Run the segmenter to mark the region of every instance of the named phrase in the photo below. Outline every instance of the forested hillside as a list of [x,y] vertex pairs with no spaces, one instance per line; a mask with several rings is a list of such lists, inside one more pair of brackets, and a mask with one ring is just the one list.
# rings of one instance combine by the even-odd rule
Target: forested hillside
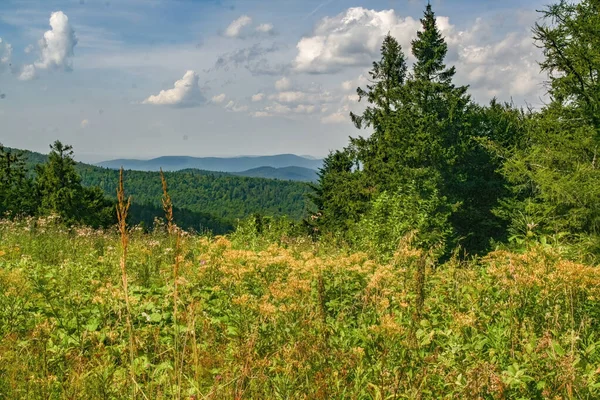
[[253,177],[257,177],[273,179],[312,182],[316,181],[318,177],[316,170],[299,167],[284,167],[280,168],[264,167],[260,167],[241,172],[235,173],[235,175]]
[[[300,219],[305,216],[307,208],[306,194],[310,191],[309,186],[303,183],[256,178],[242,177],[197,170],[183,170],[175,172],[165,172],[174,204],[181,208],[196,212],[204,212],[229,221],[246,217],[254,213],[275,216],[288,216],[293,219]],[[157,172],[126,171],[124,180],[128,193],[138,202],[160,206],[162,192],[160,177]],[[100,168],[81,164],[78,169],[84,185],[100,187],[109,197],[116,192],[119,172],[116,170]]]
[[[7,190],[7,194],[3,195],[2,212],[10,211],[17,215],[31,215],[49,212],[53,210],[80,221],[94,221],[93,225],[106,225],[116,221],[109,204],[115,200],[119,171],[74,162],[71,148],[58,142],[51,146],[51,157],[38,153],[5,148],[0,152]],[[307,205],[306,195],[311,189],[306,183],[235,176],[223,173],[195,170],[185,170],[166,173],[175,206],[176,221],[180,226],[201,231],[208,229],[215,233],[224,233],[232,230],[237,220],[255,214],[270,216],[285,216],[298,221],[306,215]],[[130,223],[142,223],[147,227],[152,227],[155,218],[163,216],[161,200],[162,192],[160,177],[157,172],[127,171],[124,176],[128,193],[133,199]],[[41,177],[51,174],[53,186],[45,189],[40,186]],[[43,207],[44,195],[42,190],[46,190],[48,196],[58,196],[55,202]],[[94,212],[78,201],[94,203]],[[18,195],[20,200],[10,198]]]

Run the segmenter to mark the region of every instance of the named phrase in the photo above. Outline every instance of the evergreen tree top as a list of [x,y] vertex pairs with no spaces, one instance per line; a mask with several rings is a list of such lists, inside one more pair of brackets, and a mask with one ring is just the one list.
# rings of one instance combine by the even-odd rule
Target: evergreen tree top
[[417,60],[413,69],[415,79],[425,81],[437,81],[441,83],[450,84],[456,68],[452,67],[447,69],[444,62],[448,49],[447,44],[436,24],[436,17],[429,2],[424,13],[424,17],[420,20],[422,25],[422,30],[417,32],[417,38],[412,41],[412,52]]

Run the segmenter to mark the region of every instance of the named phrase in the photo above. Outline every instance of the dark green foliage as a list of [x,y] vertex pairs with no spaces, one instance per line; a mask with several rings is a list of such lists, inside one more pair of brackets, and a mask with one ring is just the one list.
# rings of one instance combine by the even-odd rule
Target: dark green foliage
[[290,167],[283,167],[279,168],[267,167],[261,167],[252,169],[245,171],[231,173],[234,175],[252,177],[285,180],[301,181],[306,182],[313,182],[317,180],[317,171],[312,169],[292,166]]
[[[233,176],[228,174],[194,170],[184,170],[175,172],[164,172],[169,186],[169,191],[174,205],[192,212],[210,214],[218,220],[234,221],[239,218],[244,218],[259,211],[265,215],[278,216],[288,215],[291,219],[301,219],[305,214],[306,205],[305,194],[310,191],[307,183]],[[159,174],[155,172],[133,171],[125,171],[124,183],[127,193],[131,195],[134,203],[157,206],[161,205],[162,188]],[[114,197],[118,180],[118,171],[81,164],[78,169],[85,186],[96,186],[101,188],[107,196]]]
[[598,131],[600,125],[600,0],[586,0],[576,3],[572,3],[562,0],[558,4],[552,5],[542,11],[543,18],[542,23],[536,23],[533,30],[535,43],[543,49],[545,59],[540,64],[542,70],[549,73],[549,93],[552,97],[553,105],[561,107],[565,117],[575,118],[582,118]]
[[386,118],[394,108],[399,89],[404,83],[407,71],[406,58],[398,41],[389,34],[384,39],[381,49],[382,59],[378,62],[373,62],[373,69],[369,72],[373,85],[367,85],[367,90],[360,88],[356,89],[360,100],[366,98],[369,104],[361,116],[351,113],[351,118],[358,129],[364,128],[373,127],[375,131],[379,131]]
[[[17,212],[17,205],[1,203],[3,212],[9,211],[15,215],[42,215],[53,213],[60,215],[66,222],[89,225],[96,227],[114,224],[116,215],[114,206],[118,172],[73,161],[73,149],[58,142],[51,146],[53,151],[47,156],[32,152],[7,149],[0,154],[10,152],[12,159],[18,157],[19,163],[11,161],[11,177],[24,176],[24,184],[13,184],[13,190],[28,190],[32,194],[23,196],[5,195],[4,184],[0,193],[2,199],[19,199],[35,202],[30,207],[24,202],[25,211]],[[193,170],[165,173],[175,206],[174,213],[175,223],[182,228],[199,232],[210,231],[215,234],[223,234],[232,231],[236,220],[245,218],[255,212],[270,216],[288,216],[293,220],[298,220],[305,215],[306,204],[305,195],[310,189],[306,183],[239,177],[224,173]],[[129,222],[135,225],[140,224],[149,229],[153,227],[155,220],[164,218],[161,202],[162,190],[160,176],[156,172],[126,171],[125,182],[126,192],[134,197]],[[1,176],[10,176],[3,172]]]
[[104,197],[103,193],[97,188],[82,187],[80,178],[75,169],[75,164],[72,147],[68,145],[63,145],[59,140],[50,146],[51,150],[49,154],[47,163],[36,165],[36,185],[40,201],[38,213],[42,215],[53,214],[60,216],[62,220],[68,223],[77,223],[97,227],[110,225],[115,222],[112,203]]
[[475,106],[471,109],[468,121],[470,134],[460,161],[450,169],[453,176],[445,178],[448,191],[461,206],[449,217],[456,234],[456,241],[469,252],[481,252],[489,249],[490,241],[499,242],[507,240],[507,219],[494,211],[499,207],[501,200],[512,196],[507,179],[499,172],[504,160],[516,151],[523,144],[530,114],[515,108],[509,104],[501,104],[494,99],[487,107]]
[[316,208],[315,212],[307,222],[317,231],[324,229],[332,231],[346,231],[357,222],[367,209],[372,195],[370,187],[364,184],[362,171],[357,170],[356,158],[348,148],[341,151],[336,151],[331,153],[324,159],[323,166],[320,170],[318,184],[312,185],[313,191],[309,196]]
[[32,215],[37,208],[37,198],[33,181],[27,174],[25,158],[21,152],[6,148],[0,144],[0,215],[8,214],[11,217],[26,215]]
[[[454,228],[443,232],[454,231],[449,244],[461,243],[470,253],[487,249],[491,237],[498,237],[499,219],[490,212],[495,207],[504,182],[495,171],[498,165],[490,162],[489,151],[474,139],[478,137],[491,138],[485,109],[474,105],[467,94],[467,87],[453,85],[454,67],[447,68],[444,61],[448,48],[436,24],[433,10],[428,6],[422,21],[422,29],[411,45],[416,61],[411,72],[407,74],[406,59],[397,41],[389,35],[383,40],[381,61],[374,63],[370,74],[374,84],[358,90],[360,98],[367,98],[369,105],[361,115],[350,114],[357,128],[369,127],[373,130],[369,137],[352,138],[347,148],[330,156],[320,174],[319,185],[315,187],[314,203],[321,214],[319,218],[322,229],[346,232],[372,208],[371,202],[386,193],[411,193],[412,205],[431,200],[429,195],[411,189],[414,182],[435,192],[438,199],[446,203],[442,208],[454,210],[450,220]],[[425,229],[423,225],[410,227],[403,225],[405,234],[414,229]],[[400,199],[386,202],[386,207],[404,204]],[[389,215],[399,219],[402,212],[389,210]],[[396,221],[385,221],[379,218],[381,224],[397,225]],[[479,191],[490,189],[488,196],[481,196]],[[344,167],[331,168],[335,161]],[[426,196],[419,201],[415,198],[421,195]],[[450,216],[445,213],[444,222]],[[389,249],[390,243],[382,246]]]
[[545,58],[540,65],[550,76],[549,85],[550,103],[530,119],[524,143],[508,157],[502,168],[503,174],[511,184],[514,195],[505,200],[503,206],[499,211],[511,221],[511,232],[516,239],[536,237],[550,235],[556,238],[567,238],[571,242],[587,242],[587,257],[595,257],[599,254],[598,237],[600,226],[600,173],[598,168],[597,155],[600,142],[600,82],[600,3],[596,0],[588,0],[575,4],[570,4],[564,1],[548,7],[543,13],[544,19],[534,27],[534,38],[539,46],[543,48]]

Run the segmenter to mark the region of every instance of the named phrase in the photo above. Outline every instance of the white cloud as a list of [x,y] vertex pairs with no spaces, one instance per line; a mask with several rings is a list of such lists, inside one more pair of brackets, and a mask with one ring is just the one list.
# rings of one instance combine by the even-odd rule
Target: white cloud
[[290,89],[292,85],[292,83],[290,79],[286,77],[283,77],[275,82],[275,86],[276,90],[280,91],[284,91]]
[[265,111],[257,111],[252,114],[253,117],[259,118],[263,118],[272,116],[273,115]]
[[244,28],[252,23],[252,18],[246,15],[244,15],[233,21],[230,25],[229,25],[225,31],[224,35],[231,38],[236,38],[241,36]]
[[291,112],[291,108],[285,105],[280,104],[278,103],[274,103],[273,105],[265,107],[265,111],[272,114],[287,114]]
[[349,80],[342,82],[341,86],[342,90],[346,91],[347,92],[351,91],[355,92],[358,87],[363,87],[369,83],[368,78],[367,80],[366,74],[360,74],[357,78],[353,80]]
[[334,17],[326,17],[319,22],[312,35],[301,39],[297,45],[298,52],[294,62],[295,69],[300,72],[319,73],[330,73],[338,71],[346,67],[368,65],[377,57],[383,38],[389,32],[399,39],[405,49],[409,47],[411,37],[415,36],[417,30],[420,26],[420,22],[410,17],[402,18],[396,15],[394,10],[375,11],[356,6]]
[[263,93],[258,93],[252,96],[252,101],[255,102],[260,102],[264,100],[265,96],[265,94]]
[[226,95],[223,93],[220,94],[213,97],[212,98],[212,102],[216,104],[219,104],[224,102],[226,98]]
[[85,120],[82,120],[80,125],[82,129],[84,129],[88,127],[90,123],[88,119],[83,119]]
[[272,24],[268,23],[264,23],[255,28],[257,32],[267,34],[272,34],[273,32],[274,27]]
[[24,50],[25,53],[27,54],[31,53],[34,49],[34,46],[31,44],[29,44]]
[[0,72],[4,71],[6,69],[10,66],[11,62],[12,54],[12,46],[4,41],[1,37],[0,40]]
[[72,70],[72,60],[74,53],[74,48],[77,44],[77,38],[74,31],[71,26],[68,17],[61,11],[51,13],[49,23],[52,29],[45,32],[43,37],[39,43],[41,54],[40,60],[35,63],[35,67],[41,69]]
[[[73,63],[74,49],[78,42],[78,40],[66,14],[61,11],[57,11],[52,13],[49,20],[50,30],[46,31],[38,44],[39,45],[40,57],[34,64],[27,65],[23,67],[19,77],[20,80],[29,80],[34,79],[37,75],[37,70],[48,70],[71,71],[73,67]],[[26,53],[32,50],[29,45],[25,50]]]
[[232,100],[228,102],[228,103],[225,107],[225,109],[235,112],[244,112],[248,110],[248,106],[244,105],[239,105],[235,102]]
[[293,112],[300,114],[310,114],[314,113],[317,109],[315,105],[299,104],[298,106],[294,108]]
[[307,98],[307,94],[303,92],[297,91],[285,91],[287,92],[282,92],[274,94],[269,96],[269,99],[277,101],[281,103],[297,103],[301,102]]
[[162,105],[168,105],[182,107],[190,107],[200,105],[205,101],[198,85],[199,77],[193,70],[188,70],[181,80],[176,81],[172,89],[165,90],[161,90],[158,95],[152,95],[142,102],[143,104]]
[[456,49],[457,55],[456,65],[457,69],[457,80],[464,83],[468,83],[476,100],[487,100],[495,95],[508,101],[508,96],[516,96],[526,98],[531,101],[534,96],[539,93],[545,76],[540,73],[537,60],[543,59],[539,50],[535,47],[527,31],[508,33],[502,40],[495,42],[484,41],[479,38],[488,36],[491,27],[479,20],[469,31],[457,33],[454,37],[449,38]]
[[322,118],[321,117],[321,122],[327,124],[339,124],[346,123],[350,122],[350,118],[349,115],[341,112],[338,112],[331,114]]
[[36,70],[34,66],[35,65],[25,65],[21,70],[20,75],[19,73],[18,79],[22,81],[29,81],[35,79],[37,76]]

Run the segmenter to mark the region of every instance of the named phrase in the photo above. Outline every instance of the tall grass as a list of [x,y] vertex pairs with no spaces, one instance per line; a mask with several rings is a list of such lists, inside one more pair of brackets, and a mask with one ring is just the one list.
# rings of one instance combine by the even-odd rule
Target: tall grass
[[250,226],[229,237],[209,237],[187,234],[176,227],[166,180],[162,174],[166,229],[147,233],[126,223],[130,201],[126,197],[121,170],[118,193],[118,229],[106,231],[65,227],[53,218],[0,221],[0,399],[119,399],[123,398],[176,399],[401,399],[410,398],[511,399],[600,398],[600,275],[596,267],[567,260],[556,247],[533,245],[524,252],[497,251],[469,263],[451,260],[442,265],[432,265],[433,256],[411,247],[410,237],[402,243],[392,259],[381,260],[334,245],[272,233],[255,238]]

